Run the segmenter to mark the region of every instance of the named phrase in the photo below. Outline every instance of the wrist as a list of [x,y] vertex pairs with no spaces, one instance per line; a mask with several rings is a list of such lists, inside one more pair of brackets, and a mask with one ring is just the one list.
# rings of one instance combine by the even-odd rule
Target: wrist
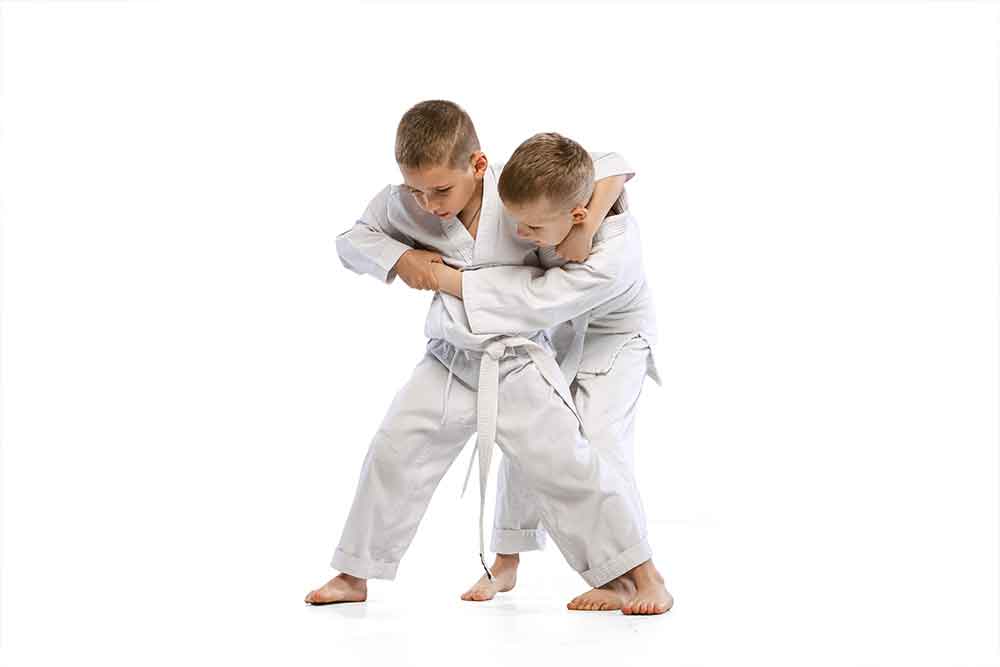
[[461,282],[461,272],[443,263],[436,263],[432,265],[432,270],[438,285],[438,291],[447,293],[458,298],[462,297]]
[[408,257],[412,251],[412,249],[408,249],[403,251],[398,257],[392,267],[397,268],[401,262],[408,259]]

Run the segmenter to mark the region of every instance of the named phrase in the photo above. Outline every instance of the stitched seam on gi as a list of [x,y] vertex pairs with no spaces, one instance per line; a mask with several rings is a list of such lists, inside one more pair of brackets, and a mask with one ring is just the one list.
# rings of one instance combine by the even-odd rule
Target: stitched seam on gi
[[[637,338],[641,338],[649,345],[648,339],[641,334],[637,333],[631,337],[622,341],[613,354],[606,367],[592,370],[579,369],[577,375],[605,375],[611,372],[618,357],[626,345]],[[651,354],[651,345],[649,351]]]

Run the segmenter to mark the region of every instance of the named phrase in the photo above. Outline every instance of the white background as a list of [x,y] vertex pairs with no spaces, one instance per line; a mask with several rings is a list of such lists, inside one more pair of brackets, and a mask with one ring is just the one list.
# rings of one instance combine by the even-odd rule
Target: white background
[[[640,657],[671,665],[997,665],[998,659],[997,426],[998,6],[988,3],[803,5],[329,5],[324,3],[8,2],[2,4],[2,274],[3,522],[0,655],[4,665],[365,664],[634,664]],[[400,180],[391,155],[395,124],[406,107],[425,98],[452,98],[471,112],[488,155],[499,161],[534,131],[559,130],[594,150],[619,150],[637,169],[629,200],[643,227],[646,266],[660,312],[662,389],[647,382],[640,414],[638,474],[658,564],[677,602],[658,619],[567,612],[562,605],[586,588],[553,548],[524,558],[518,589],[482,606],[457,600],[478,575],[475,493],[458,500],[466,453],[445,478],[395,582],[372,582],[367,605],[307,608],[301,597],[324,581],[369,440],[396,390],[420,358],[426,294],[356,276],[339,266],[333,242],[384,184]]]

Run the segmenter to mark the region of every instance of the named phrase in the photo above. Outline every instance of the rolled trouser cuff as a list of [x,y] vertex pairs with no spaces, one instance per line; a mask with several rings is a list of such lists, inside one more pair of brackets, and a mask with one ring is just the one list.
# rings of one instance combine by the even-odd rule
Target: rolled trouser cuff
[[544,529],[506,529],[494,528],[492,535],[491,549],[495,553],[510,554],[545,549],[546,533]]
[[651,550],[646,539],[627,549],[618,555],[601,564],[580,573],[587,583],[593,587],[598,588],[651,558]]
[[366,579],[382,579],[391,580],[395,578],[399,562],[378,561],[362,558],[337,548],[331,561],[331,566],[339,571],[355,577]]

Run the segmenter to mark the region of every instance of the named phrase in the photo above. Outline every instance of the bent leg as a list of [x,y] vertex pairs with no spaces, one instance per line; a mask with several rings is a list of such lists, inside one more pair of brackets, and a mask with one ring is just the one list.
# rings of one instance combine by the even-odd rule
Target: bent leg
[[647,535],[645,512],[635,479],[635,425],[641,391],[648,367],[649,345],[643,338],[637,337],[625,342],[608,371],[598,373],[579,372],[574,383],[574,399],[586,437],[608,463],[614,467],[628,483],[632,504],[637,510],[636,518],[643,536]]
[[523,354],[502,359],[497,428],[497,443],[535,495],[540,519],[568,562],[593,587],[601,586],[650,558],[649,547],[636,520],[637,510],[633,507],[628,483],[616,468],[603,459],[582,435],[577,417],[560,395],[543,377],[533,362]]
[[[641,389],[648,367],[650,351],[648,343],[640,336],[625,342],[610,368],[600,373],[580,372],[574,382],[575,400],[587,437],[608,462],[619,470],[628,483],[642,536],[647,537],[646,517],[635,477],[635,421]],[[671,609],[673,600],[653,562],[649,560],[607,584],[576,597],[566,606],[575,610],[620,609],[627,614],[659,614]]]
[[[571,387],[585,437],[628,482],[642,534],[646,535],[645,513],[635,480],[634,467],[634,447],[635,421],[640,394],[649,363],[649,344],[640,336],[624,343],[610,369],[600,373],[580,372]],[[529,488],[518,469],[511,464],[510,458],[504,455],[499,464],[492,549],[496,553],[507,554],[545,548],[545,531],[540,520],[533,491]]]

